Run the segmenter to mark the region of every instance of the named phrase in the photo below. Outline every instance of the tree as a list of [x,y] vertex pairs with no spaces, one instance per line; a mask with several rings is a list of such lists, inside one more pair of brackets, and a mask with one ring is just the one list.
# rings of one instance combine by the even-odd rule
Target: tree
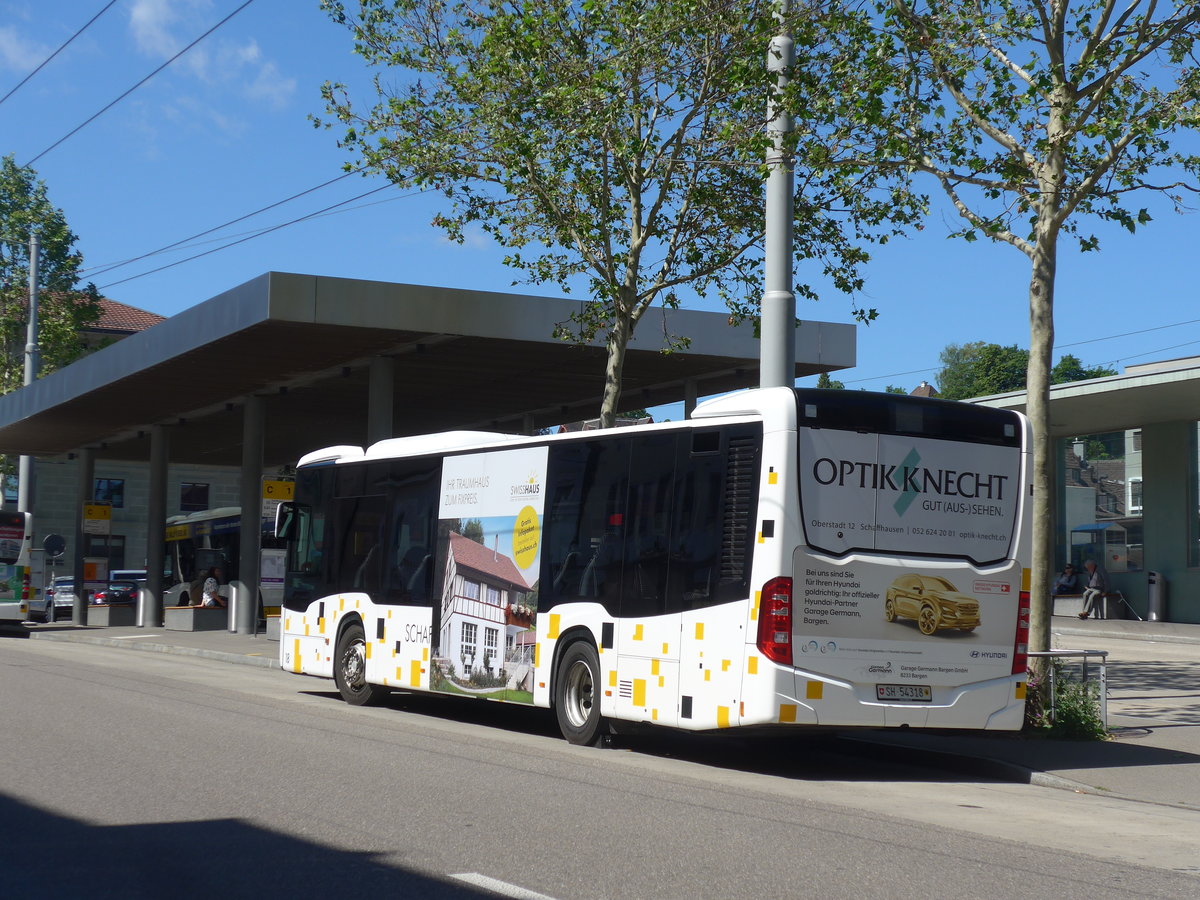
[[1051,384],[1059,384],[1111,376],[1118,374],[1115,368],[1101,365],[1084,367],[1079,359],[1073,355],[1065,354],[1053,367],[1051,373]]
[[1025,386],[1029,353],[1015,345],[1007,347],[980,341],[961,345],[949,344],[940,355],[943,366],[937,377],[938,391],[944,399],[959,400],[1020,390]]
[[909,393],[902,387],[889,384],[885,388],[883,392],[893,394],[906,395]]
[[[1027,371],[1027,408],[1034,432],[1032,584],[1049,586],[1053,570],[1053,458],[1049,426],[1049,391],[1054,340],[1053,303],[1059,240],[1073,236],[1084,251],[1098,248],[1099,237],[1081,225],[1085,219],[1113,222],[1131,231],[1151,220],[1149,211],[1128,205],[1136,193],[1164,194],[1179,209],[1183,191],[1194,191],[1200,159],[1173,148],[1172,137],[1197,125],[1200,72],[1192,56],[1200,25],[1200,4],[1132,0],[1119,4],[1111,0],[975,0],[878,0],[886,24],[870,52],[887,55],[902,77],[893,82],[911,116],[908,131],[895,139],[907,146],[904,163],[934,178],[966,223],[959,234],[971,241],[981,235],[1016,248],[1030,259],[1029,312],[1031,349]],[[1030,649],[1047,650],[1050,632],[1049,597],[1039,590],[1033,594]]]
[[819,375],[816,387],[820,389],[826,389],[845,390],[845,385],[843,381],[831,379],[827,372]]
[[50,204],[45,186],[31,168],[18,166],[10,154],[0,161],[0,339],[4,351],[0,357],[0,394],[23,386],[28,314],[29,234],[36,227],[39,243],[39,348],[43,375],[65,365],[82,355],[86,347],[79,333],[99,320],[100,313],[99,296],[91,283],[83,291],[76,288],[83,257],[73,248],[78,237],[69,229],[63,211]]
[[[36,228],[39,242],[38,341],[41,375],[65,366],[86,352],[80,330],[100,320],[100,298],[93,284],[76,291],[82,256],[73,248],[77,238],[67,225],[63,212],[50,203],[45,186],[31,168],[18,166],[11,154],[0,159],[0,393],[7,393],[24,385],[29,299],[29,236]],[[0,457],[0,477],[15,477],[15,463],[8,457]]]
[[484,544],[484,533],[481,520],[477,519],[471,519],[467,520],[460,520],[459,525],[459,534],[466,538],[480,544]]
[[[943,366],[938,375],[939,392],[943,398],[957,400],[1025,390],[1029,351],[1013,345],[1007,347],[985,342],[972,342],[964,345],[947,344],[940,356]],[[1052,368],[1051,383],[1058,384],[1118,374],[1115,369],[1103,366],[1084,367],[1077,357],[1067,354]]]
[[[470,227],[478,227],[510,251],[505,260],[525,281],[570,291],[573,281],[586,280],[591,297],[557,329],[558,337],[583,344],[602,339],[608,351],[600,420],[608,428],[617,415],[626,347],[639,322],[653,306],[678,307],[682,290],[725,297],[737,315],[754,314],[760,297],[763,224],[765,49],[776,26],[767,0],[733,4],[720,0],[380,0],[322,0],[323,8],[354,35],[356,51],[381,72],[374,81],[379,96],[363,111],[342,85],[326,84],[323,93],[329,118],[346,126],[341,145],[356,153],[367,170],[382,173],[397,184],[431,188],[446,196],[450,208],[433,221],[461,243]],[[919,203],[902,189],[874,199],[873,173],[828,164],[838,148],[830,128],[810,128],[795,138],[797,258],[815,260],[834,287],[850,292],[860,285],[861,241],[914,214]],[[793,31],[804,70],[792,74],[798,90],[828,95],[837,82],[817,74],[842,49],[821,44],[823,33],[807,9],[795,11]],[[687,346],[687,336],[664,334],[664,351]],[[816,288],[800,283],[796,295],[815,299]]]

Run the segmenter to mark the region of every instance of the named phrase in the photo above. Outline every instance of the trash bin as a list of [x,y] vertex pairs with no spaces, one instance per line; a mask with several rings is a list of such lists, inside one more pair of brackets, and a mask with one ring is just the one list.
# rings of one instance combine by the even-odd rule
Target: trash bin
[[1148,587],[1147,593],[1148,603],[1148,609],[1147,620],[1152,621],[1161,621],[1165,619],[1167,595],[1167,582],[1163,574],[1153,571],[1147,571]]

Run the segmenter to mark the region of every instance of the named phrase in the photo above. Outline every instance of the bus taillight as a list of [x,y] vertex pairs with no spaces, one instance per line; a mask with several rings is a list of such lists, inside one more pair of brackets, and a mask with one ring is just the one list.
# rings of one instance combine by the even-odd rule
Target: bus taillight
[[1028,645],[1030,629],[1030,595],[1028,591],[1021,591],[1019,595],[1019,605],[1012,668],[1012,675],[1025,673],[1028,666]]
[[31,580],[29,568],[26,568],[23,575],[22,592],[22,599],[27,601],[31,599]]
[[777,577],[767,582],[762,589],[758,623],[757,645],[760,652],[773,662],[792,665],[792,579],[788,577]]

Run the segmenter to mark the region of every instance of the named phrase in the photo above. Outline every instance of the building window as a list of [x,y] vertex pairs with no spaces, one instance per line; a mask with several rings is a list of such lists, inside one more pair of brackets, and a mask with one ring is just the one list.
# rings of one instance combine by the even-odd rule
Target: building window
[[180,500],[179,507],[182,512],[190,512],[201,511],[209,509],[209,483],[193,483],[183,482],[180,488]]
[[463,594],[466,598],[475,600],[479,599],[480,593],[480,582],[463,579]]
[[98,503],[110,503],[113,508],[124,508],[124,495],[125,479],[94,478],[93,500]]
[[1138,478],[1136,479],[1130,479],[1128,483],[1129,489],[1129,513],[1140,515],[1142,510],[1142,480]]
[[465,622],[461,624],[461,638],[460,653],[464,676],[469,677],[472,673],[477,652],[477,637],[478,627],[476,623]]
[[17,475],[10,474],[4,476],[3,489],[3,495],[5,502],[14,503],[19,499],[19,487]]
[[492,605],[496,606],[500,605],[500,590],[494,586],[488,585],[487,588],[487,602]]

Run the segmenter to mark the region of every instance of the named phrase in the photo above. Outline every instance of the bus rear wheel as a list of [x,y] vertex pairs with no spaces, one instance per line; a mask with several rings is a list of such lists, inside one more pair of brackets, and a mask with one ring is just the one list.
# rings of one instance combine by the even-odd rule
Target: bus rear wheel
[[354,705],[371,705],[379,703],[386,695],[386,691],[382,687],[369,683],[366,679],[365,632],[360,624],[354,623],[345,628],[338,640],[334,662],[334,676],[335,682],[345,702]]
[[556,681],[555,710],[560,731],[569,743],[586,746],[599,746],[602,740],[602,718],[600,712],[600,672],[598,655],[594,647],[587,641],[577,641],[569,646],[562,656]]

